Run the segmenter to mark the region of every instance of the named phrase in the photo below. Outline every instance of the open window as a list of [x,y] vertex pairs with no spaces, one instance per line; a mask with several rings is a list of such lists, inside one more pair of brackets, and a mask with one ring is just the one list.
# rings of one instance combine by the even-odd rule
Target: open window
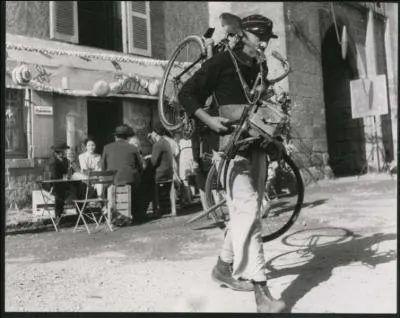
[[79,40],[79,44],[92,47],[122,52],[123,51],[122,40],[122,26],[121,5],[121,1],[78,1]]
[[110,50],[147,56],[151,56],[151,32],[150,9],[149,1],[50,1],[50,38],[57,40]]

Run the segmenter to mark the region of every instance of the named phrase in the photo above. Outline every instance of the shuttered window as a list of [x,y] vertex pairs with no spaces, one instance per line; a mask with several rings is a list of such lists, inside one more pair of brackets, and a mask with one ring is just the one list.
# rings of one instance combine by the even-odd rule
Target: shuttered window
[[125,47],[127,48],[127,52],[137,54],[148,56],[151,56],[151,34],[150,30],[151,26],[150,21],[150,10],[149,1],[127,1],[124,7],[126,22],[127,31],[126,38],[127,44]]
[[78,18],[77,1],[50,1],[50,38],[67,42],[78,43]]

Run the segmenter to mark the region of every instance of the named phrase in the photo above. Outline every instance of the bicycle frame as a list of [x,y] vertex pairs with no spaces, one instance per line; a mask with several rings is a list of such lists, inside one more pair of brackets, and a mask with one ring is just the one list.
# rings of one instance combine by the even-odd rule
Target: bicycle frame
[[[256,113],[261,104],[260,99],[262,93],[266,91],[267,87],[264,82],[263,73],[261,67],[253,86],[250,91],[242,76],[227,38],[225,38],[216,45],[221,46],[229,52],[241,82],[244,93],[249,103],[244,108],[237,126],[234,131],[231,139],[225,151],[222,159],[219,165],[217,181],[221,180],[220,179],[223,171],[222,187],[226,189],[226,180],[229,163],[236,154],[240,146],[257,138],[258,137],[252,137],[245,140],[240,140],[242,134],[252,128],[265,138],[272,138],[267,133],[263,132],[261,128],[253,124],[249,119],[249,114],[252,112]],[[272,55],[281,62],[285,70],[283,74],[274,79],[268,80],[268,84],[272,85],[284,79],[290,73],[290,67],[286,59],[285,59],[277,52],[273,50]],[[262,55],[261,59],[265,60],[266,58],[262,49],[253,45],[249,41],[245,41],[246,44],[252,46]],[[245,39],[240,37],[236,39],[236,43]],[[219,186],[219,182],[218,181],[217,185],[217,191]]]

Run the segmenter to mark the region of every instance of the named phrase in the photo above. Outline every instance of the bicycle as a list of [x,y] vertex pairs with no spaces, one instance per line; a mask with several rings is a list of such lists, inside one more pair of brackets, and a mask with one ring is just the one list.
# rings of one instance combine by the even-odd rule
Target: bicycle
[[[272,86],[287,76],[291,70],[287,61],[276,51],[272,52],[272,56],[281,62],[285,72],[281,75],[274,79],[268,79],[269,89],[265,83],[261,69],[251,90],[248,88],[241,75],[231,50],[234,45],[244,39],[237,35],[228,35],[215,45],[211,38],[214,30],[210,27],[203,36],[191,35],[185,38],[178,46],[171,56],[162,80],[158,109],[161,121],[165,128],[171,132],[180,130],[184,138],[190,139],[196,128],[195,120],[187,116],[177,98],[178,93],[184,82],[184,78],[189,76],[200,67],[203,62],[218,50],[228,50],[231,54],[249,103],[244,109],[240,120],[236,122],[233,137],[219,163],[209,153],[201,153],[201,159],[212,163],[207,176],[205,190],[206,202],[205,211],[189,221],[191,223],[211,213],[214,222],[223,230],[230,218],[225,204],[225,184],[220,185],[221,181],[225,181],[229,162],[234,156],[239,146],[247,142],[253,141],[261,136],[267,140],[277,142],[273,137],[276,129],[282,122],[269,121],[257,113],[260,108],[267,107],[272,113],[276,110],[271,99],[276,94]],[[267,177],[265,181],[265,189],[261,212],[262,228],[262,238],[264,242],[272,240],[282,235],[294,224],[299,215],[304,197],[304,186],[300,172],[296,165],[284,150],[280,158],[273,158],[269,153],[267,157]],[[245,139],[241,138],[243,131],[252,131],[251,136]],[[211,96],[206,103],[206,110],[210,109],[209,103],[213,97]],[[205,127],[196,127],[200,132]],[[265,59],[264,54],[260,48],[262,55]],[[181,57],[182,52],[187,54]]]

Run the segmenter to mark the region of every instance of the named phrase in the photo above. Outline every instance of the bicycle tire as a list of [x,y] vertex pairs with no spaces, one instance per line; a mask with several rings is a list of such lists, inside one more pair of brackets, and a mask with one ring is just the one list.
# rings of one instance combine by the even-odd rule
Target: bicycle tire
[[[216,182],[215,178],[217,175],[217,169],[215,164],[213,164],[207,175],[206,181],[205,184],[205,195],[207,207],[205,208],[207,209],[211,208],[216,203],[213,196],[212,191],[216,184],[214,183]],[[225,220],[224,213],[221,207],[212,212],[210,212],[210,214],[215,224],[216,223],[222,230],[226,227],[224,220]]]
[[[284,223],[271,233],[266,234],[262,233],[262,241],[265,242],[271,241],[279,237],[289,230],[293,225],[297,219],[300,213],[302,206],[304,198],[304,184],[300,172],[298,168],[290,157],[284,154],[281,159],[288,165],[293,172],[297,188],[297,200],[291,212],[290,216]],[[213,206],[215,203],[214,199],[212,195],[212,190],[215,186],[217,171],[216,167],[217,166],[213,165],[208,174],[206,181],[205,190],[207,209]],[[214,218],[221,220],[216,211],[210,212],[215,214]],[[261,221],[266,223],[270,220],[267,215],[267,217]],[[226,228],[221,226],[220,226],[220,228]]]
[[[168,119],[168,115],[166,107],[165,96],[169,75],[179,54],[187,44],[195,43],[199,48],[202,55],[206,55],[206,50],[202,39],[200,36],[192,35],[185,38],[178,46],[175,50],[170,58],[163,76],[160,91],[158,105],[158,111],[160,120],[163,125],[167,130],[171,131],[178,130],[183,124],[183,122],[178,120],[178,122],[172,122]],[[199,62],[204,63],[206,57]]]

